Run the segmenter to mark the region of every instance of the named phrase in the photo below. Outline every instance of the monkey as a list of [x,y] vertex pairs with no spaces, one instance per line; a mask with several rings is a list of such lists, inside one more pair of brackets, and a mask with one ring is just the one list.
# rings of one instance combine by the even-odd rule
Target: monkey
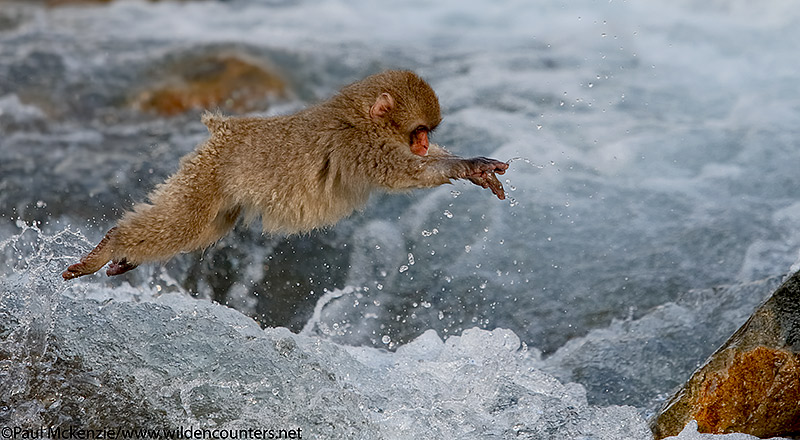
[[250,221],[260,215],[265,234],[297,234],[332,225],[366,205],[369,195],[376,190],[400,192],[418,188],[431,188],[462,178],[490,190],[501,200],[505,198],[504,188],[495,175],[505,173],[509,164],[485,157],[462,158],[429,141],[429,135],[442,121],[438,98],[429,84],[412,71],[385,71],[346,86],[331,98],[290,115],[270,117],[224,115],[219,112],[204,112],[201,119],[209,131],[208,139],[181,159],[178,171],[148,194],[148,202],[138,203],[112,227],[94,249],[61,274],[67,280],[96,272],[109,262],[107,276],[123,274],[143,263],[165,261],[178,254],[208,247],[230,231],[242,214]]

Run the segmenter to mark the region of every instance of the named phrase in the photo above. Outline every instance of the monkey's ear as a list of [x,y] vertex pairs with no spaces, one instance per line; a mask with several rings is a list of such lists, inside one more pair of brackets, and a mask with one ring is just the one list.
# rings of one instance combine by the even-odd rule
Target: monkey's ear
[[384,92],[376,99],[375,103],[371,106],[369,114],[372,119],[375,120],[382,118],[392,110],[395,106],[395,102],[392,96],[388,93]]

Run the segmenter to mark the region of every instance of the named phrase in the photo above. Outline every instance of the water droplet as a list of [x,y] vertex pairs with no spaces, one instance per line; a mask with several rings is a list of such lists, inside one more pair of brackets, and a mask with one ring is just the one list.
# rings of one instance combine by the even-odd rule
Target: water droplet
[[438,316],[439,320],[443,320],[444,318],[444,313],[441,311],[439,311]]
[[465,252],[468,253],[471,251],[471,247],[470,245],[466,245],[465,248]]
[[453,214],[448,210],[446,210],[442,213],[448,218],[453,218]]
[[401,273],[405,272],[410,268],[406,265],[401,265],[399,268],[399,272]]
[[412,253],[408,253],[408,261],[409,265],[414,265],[415,263],[414,255]]
[[427,230],[423,230],[422,233],[423,236],[426,237],[430,237],[432,234],[432,232]]
[[457,198],[461,193],[460,191],[455,190],[451,190],[450,192],[453,198]]
[[384,335],[381,339],[381,341],[385,344],[389,344],[391,341],[391,337],[388,335]]
[[591,82],[589,84],[588,82],[588,87],[591,88],[592,88],[594,84]]

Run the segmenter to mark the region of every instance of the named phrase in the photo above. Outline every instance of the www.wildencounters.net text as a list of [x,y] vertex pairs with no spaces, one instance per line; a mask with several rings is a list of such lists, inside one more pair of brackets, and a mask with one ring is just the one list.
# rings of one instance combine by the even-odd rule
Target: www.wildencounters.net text
[[44,439],[67,440],[211,440],[249,440],[302,439],[302,428],[288,429],[218,429],[183,427],[166,429],[132,428],[117,427],[113,428],[83,428],[74,426],[62,427],[44,427],[30,428],[6,426],[0,428],[0,440],[35,440]]

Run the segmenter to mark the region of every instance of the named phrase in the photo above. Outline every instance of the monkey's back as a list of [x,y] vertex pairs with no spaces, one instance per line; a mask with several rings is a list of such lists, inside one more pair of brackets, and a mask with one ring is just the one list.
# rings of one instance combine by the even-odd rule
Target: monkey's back
[[198,152],[208,150],[218,157],[217,175],[225,197],[244,209],[250,219],[260,214],[264,231],[272,233],[299,233],[333,224],[365,204],[372,188],[367,181],[348,169],[352,153],[341,145],[341,128],[328,125],[315,112],[320,112],[316,107],[293,115],[268,118],[256,117],[230,117],[207,113],[202,117],[212,134]]

